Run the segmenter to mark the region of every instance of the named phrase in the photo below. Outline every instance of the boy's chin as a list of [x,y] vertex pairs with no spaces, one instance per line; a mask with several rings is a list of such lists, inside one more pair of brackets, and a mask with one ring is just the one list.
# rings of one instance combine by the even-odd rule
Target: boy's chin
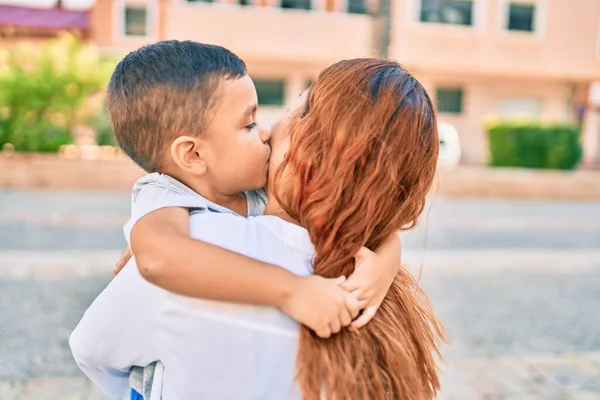
[[268,185],[268,178],[266,175],[265,178],[262,180],[261,181],[260,185],[256,188],[258,189],[262,188],[266,188]]
[[265,174],[265,176],[259,179],[254,180],[253,183],[253,187],[250,189],[248,190],[255,190],[265,188],[268,184],[268,178]]

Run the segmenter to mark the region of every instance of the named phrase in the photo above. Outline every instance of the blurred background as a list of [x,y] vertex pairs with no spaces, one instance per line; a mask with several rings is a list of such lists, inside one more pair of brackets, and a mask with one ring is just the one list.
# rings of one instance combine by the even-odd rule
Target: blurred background
[[81,375],[69,352],[67,338],[88,305],[111,279],[112,267],[125,243],[121,229],[129,214],[129,189],[142,172],[116,149],[106,112],[104,89],[114,66],[125,53],[145,44],[168,39],[187,39],[226,46],[245,60],[256,86],[260,103],[259,122],[267,125],[329,65],[345,57],[376,56],[398,59],[426,86],[439,105],[441,144],[439,175],[419,227],[403,235],[404,261],[419,276],[452,340],[444,350],[442,399],[600,399],[600,161],[600,1],[594,0],[125,0],[0,0],[0,399],[106,399]]

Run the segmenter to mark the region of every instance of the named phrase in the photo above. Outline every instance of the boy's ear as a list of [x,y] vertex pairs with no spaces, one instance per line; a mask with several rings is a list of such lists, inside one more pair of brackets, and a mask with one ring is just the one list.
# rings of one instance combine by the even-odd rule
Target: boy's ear
[[189,173],[196,175],[202,175],[206,173],[208,168],[204,153],[206,146],[205,142],[198,137],[180,136],[173,141],[170,148],[171,155],[174,161],[180,169]]

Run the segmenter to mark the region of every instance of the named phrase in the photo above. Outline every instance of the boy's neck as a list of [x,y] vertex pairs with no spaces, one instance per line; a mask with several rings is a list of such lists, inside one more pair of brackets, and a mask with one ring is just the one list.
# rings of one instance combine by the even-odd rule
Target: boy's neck
[[241,193],[233,195],[229,195],[223,194],[217,191],[205,182],[197,182],[173,171],[165,171],[160,172],[170,176],[187,186],[203,197],[212,202],[235,212],[240,215],[244,216],[248,216],[248,203],[245,194]]
[[238,214],[244,216],[248,216],[248,202],[245,194],[241,193],[234,195],[226,195],[219,193],[213,193],[205,195],[208,191],[202,191],[200,188],[190,187],[195,191],[210,201],[237,213]]

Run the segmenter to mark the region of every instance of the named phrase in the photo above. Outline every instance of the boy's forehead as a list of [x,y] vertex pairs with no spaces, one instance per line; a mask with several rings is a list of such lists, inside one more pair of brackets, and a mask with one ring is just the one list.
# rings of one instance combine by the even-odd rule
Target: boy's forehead
[[225,80],[224,84],[221,87],[221,97],[229,101],[246,102],[257,99],[257,93],[253,82],[249,76],[247,75],[237,79],[231,79]]
[[220,87],[217,97],[217,103],[215,109],[218,112],[234,113],[239,115],[240,117],[247,114],[250,115],[255,111],[258,103],[256,90],[252,81],[246,74],[244,77],[237,79],[226,79]]

